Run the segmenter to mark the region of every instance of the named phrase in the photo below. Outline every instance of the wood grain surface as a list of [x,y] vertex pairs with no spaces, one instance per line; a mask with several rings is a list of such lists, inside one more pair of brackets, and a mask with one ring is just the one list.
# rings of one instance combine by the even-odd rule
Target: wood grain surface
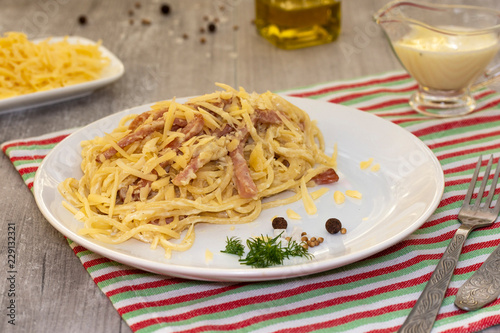
[[[125,75],[117,82],[83,98],[48,106],[13,112],[0,112],[0,142],[45,134],[53,131],[82,126],[110,114],[135,106],[160,100],[208,93],[215,89],[214,82],[222,82],[236,87],[241,86],[250,91],[277,91],[330,81],[347,79],[401,69],[380,30],[371,19],[373,13],[384,4],[387,0],[343,0],[342,5],[342,33],[338,40],[330,44],[292,51],[278,49],[256,34],[254,23],[254,0],[168,0],[171,10],[168,16],[160,12],[161,1],[104,0],[1,0],[0,13],[0,32],[23,31],[31,38],[54,36],[75,35],[94,40],[102,40],[104,46],[120,58],[126,69]],[[1,313],[0,332],[131,332],[107,298],[94,283],[61,234],[47,222],[37,208],[33,197],[21,178],[5,155],[0,154],[0,246],[3,254],[7,243],[6,224],[14,222],[16,229],[17,273],[16,286],[16,326],[8,324],[5,313],[8,284],[6,263],[0,266]],[[208,23],[218,21],[215,33],[200,32]],[[500,7],[496,0],[468,1],[493,7]],[[86,17],[86,25],[79,22],[79,16]],[[500,328],[490,328],[487,332],[500,332]]]

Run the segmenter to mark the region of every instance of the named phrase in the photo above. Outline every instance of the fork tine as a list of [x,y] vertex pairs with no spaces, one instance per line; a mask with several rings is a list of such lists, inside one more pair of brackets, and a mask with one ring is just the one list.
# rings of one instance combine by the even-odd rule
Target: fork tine
[[488,181],[491,168],[493,160],[493,156],[491,155],[489,160],[485,171],[483,177],[478,194],[475,201],[474,208],[476,208],[476,209],[480,206],[481,200],[483,196],[486,185]]
[[494,177],[491,184],[488,196],[485,203],[485,207],[488,208],[490,207],[492,200],[495,194],[495,190],[497,185],[498,180],[500,171],[500,160],[498,161],[494,176]]
[[464,200],[464,204],[470,204],[470,203],[474,190],[480,168],[481,167],[482,155],[480,155],[477,164],[476,162],[476,167],[474,171],[473,176],[472,178],[468,189]]

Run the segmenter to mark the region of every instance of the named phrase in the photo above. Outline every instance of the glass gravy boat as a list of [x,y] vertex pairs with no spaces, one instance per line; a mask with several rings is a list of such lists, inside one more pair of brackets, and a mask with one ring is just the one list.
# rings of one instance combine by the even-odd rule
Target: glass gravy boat
[[476,103],[470,92],[488,85],[497,80],[500,75],[500,65],[490,71],[485,70],[495,57],[500,49],[500,11],[475,6],[434,4],[414,1],[392,1],[382,8],[374,16],[374,21],[382,27],[398,60],[407,71],[418,83],[418,89],[411,97],[410,104],[414,110],[423,114],[438,117],[450,117],[462,115],[472,112],[476,108]]

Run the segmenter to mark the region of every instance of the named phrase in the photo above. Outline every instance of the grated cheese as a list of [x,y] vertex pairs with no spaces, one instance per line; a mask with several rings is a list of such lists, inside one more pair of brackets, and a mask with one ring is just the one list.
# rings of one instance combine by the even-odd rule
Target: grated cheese
[[208,262],[213,260],[213,254],[210,250],[206,249],[205,254],[205,261]]
[[337,204],[341,204],[345,202],[345,198],[344,194],[340,191],[335,191],[334,194],[334,200]]
[[291,209],[287,209],[286,211],[287,215],[290,219],[295,219],[297,220],[301,219],[301,216],[297,213]]
[[317,210],[317,208],[307,189],[307,188],[304,177],[301,180],[300,190],[302,195],[302,198],[304,205],[307,214],[312,215],[316,214]]
[[346,189],[345,194],[348,196],[352,198],[359,199],[363,198],[362,197],[362,195],[359,191],[353,190],[347,190]]
[[327,188],[322,188],[310,193],[311,196],[313,200],[315,200],[327,193],[330,190]]
[[4,37],[0,37],[0,99],[58,88],[98,79],[103,69],[110,64],[110,60],[102,55],[99,50],[100,42],[93,45],[71,44],[66,40],[51,43],[49,38],[39,43],[34,43],[28,40],[25,34],[17,32],[4,33]]
[[360,169],[367,169],[372,163],[374,159],[372,158],[370,158],[366,161],[364,161],[360,162]]

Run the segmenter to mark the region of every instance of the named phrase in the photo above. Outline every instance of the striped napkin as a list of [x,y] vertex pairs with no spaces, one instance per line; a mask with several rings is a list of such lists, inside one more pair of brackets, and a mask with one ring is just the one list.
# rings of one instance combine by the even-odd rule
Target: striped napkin
[[[423,226],[402,242],[362,261],[319,274],[286,280],[252,283],[219,283],[194,281],[151,274],[110,260],[89,251],[68,239],[69,244],[100,289],[107,295],[116,309],[134,332],[211,332],[215,331],[262,332],[392,332],[398,329],[416,301],[459,225],[456,218],[470,180],[478,155],[495,153],[495,163],[500,155],[500,95],[491,90],[482,90],[474,95],[479,104],[477,112],[461,118],[436,119],[423,116],[412,111],[408,105],[409,96],[416,87],[416,83],[403,72],[391,72],[340,82],[331,82],[282,92],[289,95],[343,104],[372,113],[397,124],[416,135],[431,148],[441,163],[445,176],[445,192],[439,207]],[[434,332],[474,332],[500,323],[500,299],[480,310],[470,313],[457,309],[453,304],[457,289],[481,264],[500,242],[500,221],[492,226],[474,231],[467,241],[434,328]],[[34,174],[43,157],[60,141],[73,131],[69,130],[29,139],[6,142],[1,147],[23,178],[28,187],[32,188]]]

